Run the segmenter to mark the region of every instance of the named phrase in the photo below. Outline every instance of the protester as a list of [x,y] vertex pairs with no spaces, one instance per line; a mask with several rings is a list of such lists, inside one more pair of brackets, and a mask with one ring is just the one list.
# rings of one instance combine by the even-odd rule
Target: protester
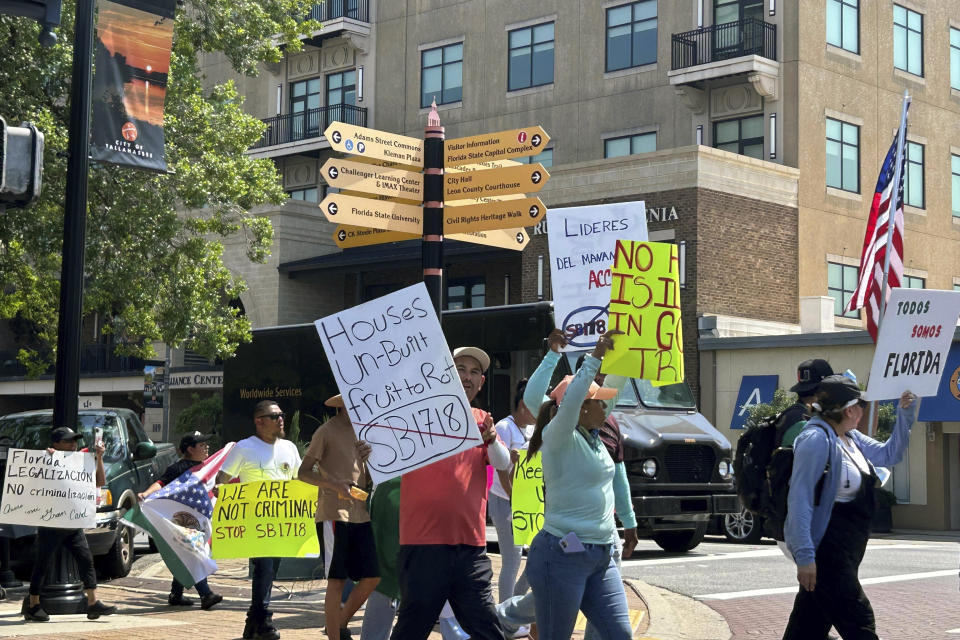
[[[298,472],[299,479],[319,487],[316,520],[318,537],[329,551],[324,557],[327,582],[324,605],[326,633],[330,640],[349,640],[352,636],[346,625],[365,602],[381,579],[374,544],[374,538],[365,501],[372,484],[365,463],[370,454],[370,446],[358,439],[345,410],[342,398],[339,394],[328,399],[324,404],[337,409],[336,414],[315,430]],[[347,578],[356,583],[341,610],[341,598]]]
[[[227,455],[216,480],[218,485],[237,479],[241,482],[269,480],[289,480],[295,478],[301,463],[299,452],[294,443],[284,439],[284,415],[275,401],[263,400],[254,407],[253,416],[256,434],[238,442]],[[243,635],[244,640],[276,640],[281,637],[272,622],[272,613],[269,608],[273,580],[280,562],[280,558],[251,558],[253,569],[251,604],[247,614]]]
[[[514,543],[511,500],[513,467],[519,459],[520,452],[526,448],[535,420],[523,401],[523,394],[528,381],[525,377],[518,382],[515,395],[513,412],[495,425],[500,438],[511,453],[511,467],[505,471],[498,471],[494,476],[488,503],[488,514],[495,527],[502,563],[498,585],[499,603],[514,595],[520,595],[528,589],[525,580],[518,584],[517,579],[522,558],[522,547]],[[518,589],[518,594],[514,593],[515,585]]]
[[[487,494],[487,462],[500,471],[510,467],[510,454],[498,437],[492,418],[487,412],[474,408],[473,415],[482,438],[482,444],[403,475],[401,484],[400,537],[399,567],[401,596],[397,622],[391,636],[395,640],[417,640],[427,638],[444,605],[449,600],[458,621],[473,640],[504,640],[497,617],[491,587],[492,567],[486,552],[485,522]],[[483,385],[491,361],[485,352],[475,347],[461,347],[454,350],[452,356],[468,401],[473,402]]]
[[824,378],[817,387],[815,400],[811,406],[815,416],[807,423],[794,443],[794,457],[785,527],[785,542],[797,565],[797,576],[800,587],[783,639],[804,640],[825,637],[832,625],[845,640],[877,639],[874,613],[858,579],[858,569],[866,549],[874,506],[874,488],[878,480],[872,465],[890,466],[897,463],[908,445],[910,429],[915,420],[914,395],[907,391],[901,396],[895,424],[890,439],[881,443],[857,431],[866,404],[855,381],[844,375],[832,375]]
[[552,400],[541,408],[527,454],[528,458],[541,449],[546,502],[543,528],[532,541],[527,564],[527,573],[533,592],[540,636],[546,638],[568,638],[572,634],[578,610],[582,610],[588,621],[595,625],[605,639],[628,640],[632,634],[620,572],[611,560],[613,538],[617,535],[614,519],[614,491],[615,465],[598,435],[606,415],[605,400],[613,400],[618,393],[616,389],[599,387],[594,380],[606,351],[613,347],[613,336],[623,332],[612,329],[599,338],[595,347],[571,380],[564,379],[551,393]]
[[[83,529],[37,527],[37,533],[35,545],[37,551],[30,582],[28,596],[24,600],[21,612],[27,621],[49,622],[49,615],[40,605],[40,594],[47,571],[59,547],[67,549],[75,558],[87,600],[87,618],[92,620],[104,615],[110,615],[116,612],[116,607],[102,603],[97,596],[97,583],[93,559]],[[61,451],[74,452],[78,450],[78,442],[84,436],[67,427],[57,427],[50,432],[51,446],[47,452]],[[103,462],[104,444],[98,441],[94,443],[93,450],[96,464],[95,483],[98,489],[106,483]]]
[[[212,436],[197,431],[184,435],[180,440],[179,451],[182,456],[180,460],[168,466],[159,479],[137,496],[140,501],[158,491],[164,486],[176,480],[186,471],[204,462],[209,456],[209,446],[208,442]],[[208,610],[222,601],[223,596],[212,591],[209,586],[206,578],[196,582],[195,587],[201,598],[201,606],[202,610]],[[193,600],[183,595],[184,587],[175,577],[171,585],[171,591],[168,597],[169,606],[189,606],[193,605]]]
[[822,359],[810,359],[804,361],[798,366],[797,373],[798,382],[790,388],[790,391],[796,393],[798,397],[796,403],[785,410],[779,426],[782,430],[780,446],[792,446],[809,417],[809,406],[815,399],[816,388],[824,377],[833,375],[833,371],[829,363]]
[[399,515],[401,492],[401,478],[397,477],[381,483],[375,487],[370,498],[370,515],[375,547],[381,578],[375,589],[368,599],[364,615],[361,636],[362,640],[388,640],[392,629],[400,593],[398,578],[397,558],[399,553]]

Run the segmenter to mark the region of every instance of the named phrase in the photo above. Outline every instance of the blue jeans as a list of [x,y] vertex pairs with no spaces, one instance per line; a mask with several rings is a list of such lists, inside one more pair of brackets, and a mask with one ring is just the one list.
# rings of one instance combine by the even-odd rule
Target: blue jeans
[[[199,595],[204,598],[212,593],[206,578],[195,583],[194,587]],[[184,586],[174,578],[171,584],[171,590],[170,595],[177,597],[182,596],[184,591]]]
[[361,636],[364,640],[388,640],[393,626],[397,605],[397,601],[375,590],[369,595],[363,617]]
[[513,531],[513,514],[510,500],[505,499],[490,493],[488,501],[488,512],[496,529],[502,564],[498,582],[498,602],[502,602],[512,596],[522,594],[526,589],[526,585],[517,584],[517,577],[520,568],[522,555],[522,548],[514,544]]
[[[621,566],[623,545],[618,536],[616,541],[612,546],[612,560],[619,572]],[[588,622],[585,635],[583,640],[599,640],[603,637],[594,624]]]
[[588,621],[592,622],[605,640],[631,640],[632,632],[620,573],[612,559],[610,544],[584,544],[585,551],[565,553],[560,546],[558,537],[543,530],[533,539],[527,563],[527,575],[535,597],[536,618],[541,638],[568,638],[572,635],[578,610],[582,610]]
[[520,627],[532,624],[536,621],[535,595],[530,591],[523,595],[509,598],[497,605],[497,615],[507,637],[512,637],[519,631]]
[[250,558],[253,567],[251,604],[247,614],[248,619],[259,624],[273,617],[269,609],[270,599],[274,579],[280,563],[280,558]]

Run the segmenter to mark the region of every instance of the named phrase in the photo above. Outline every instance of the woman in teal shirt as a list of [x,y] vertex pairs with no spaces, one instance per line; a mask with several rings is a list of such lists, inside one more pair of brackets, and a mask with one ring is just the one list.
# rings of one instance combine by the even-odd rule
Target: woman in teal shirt
[[628,640],[632,635],[625,596],[619,571],[611,559],[611,541],[616,534],[614,515],[614,464],[598,434],[607,413],[604,400],[613,400],[618,390],[600,387],[593,381],[605,352],[613,347],[612,336],[621,332],[613,330],[605,333],[569,383],[562,381],[551,394],[552,400],[541,408],[528,451],[529,457],[541,449],[545,492],[545,514],[543,530],[532,541],[527,564],[527,575],[535,597],[537,622],[541,638],[570,638],[580,609],[605,639]]

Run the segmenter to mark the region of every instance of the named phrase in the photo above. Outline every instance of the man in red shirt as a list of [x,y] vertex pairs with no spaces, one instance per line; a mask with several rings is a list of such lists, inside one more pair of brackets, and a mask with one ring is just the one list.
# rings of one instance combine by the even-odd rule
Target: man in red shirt
[[[473,413],[484,443],[404,475],[401,482],[399,577],[401,596],[397,623],[391,636],[391,640],[418,640],[427,638],[445,602],[449,600],[459,625],[475,640],[505,640],[497,617],[491,584],[492,571],[486,548],[487,463],[503,471],[510,467],[509,452],[497,436],[493,419],[487,412],[474,408]],[[467,398],[472,403],[483,385],[491,358],[477,347],[460,347],[453,351],[452,356]]]

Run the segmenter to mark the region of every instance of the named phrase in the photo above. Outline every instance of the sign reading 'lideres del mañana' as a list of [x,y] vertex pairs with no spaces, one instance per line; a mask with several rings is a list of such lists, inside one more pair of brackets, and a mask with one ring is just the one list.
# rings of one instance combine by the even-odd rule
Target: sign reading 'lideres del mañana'
[[0,522],[12,524],[58,528],[86,528],[95,526],[96,498],[95,472],[96,468],[93,454],[86,452],[70,452],[56,451],[51,454],[45,451],[18,449],[9,449],[4,482]]

